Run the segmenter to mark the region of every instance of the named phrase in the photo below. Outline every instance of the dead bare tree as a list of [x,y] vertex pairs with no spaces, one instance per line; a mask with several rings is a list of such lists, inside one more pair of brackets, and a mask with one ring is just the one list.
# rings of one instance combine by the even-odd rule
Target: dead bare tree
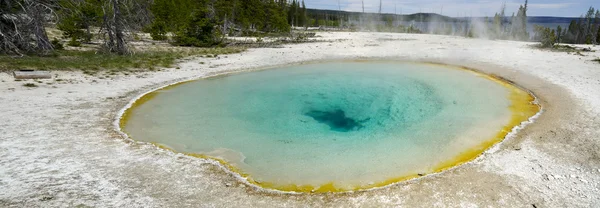
[[365,11],[364,8],[364,0],[362,0],[362,11],[363,15]]
[[12,1],[8,0],[0,0],[0,52],[7,53],[15,53],[20,54],[22,49],[25,48],[22,44],[26,42],[20,32],[19,27],[22,21],[20,15],[12,12],[15,6]]
[[125,40],[124,31],[125,26],[125,22],[121,13],[121,0],[109,0],[104,3],[103,9],[103,18],[104,22],[103,27],[105,43],[104,44],[104,48],[107,52],[116,53],[122,55],[129,53]]
[[46,54],[53,50],[53,47],[47,36],[44,25],[46,21],[46,16],[54,13],[53,7],[55,2],[52,0],[0,0],[0,53],[9,53],[23,55],[26,53],[33,53]]
[[25,7],[27,15],[33,18],[32,19],[30,25],[35,39],[37,50],[43,53],[46,53],[53,50],[53,47],[48,38],[44,25],[46,21],[44,17],[46,13],[52,13],[51,5],[47,2],[35,1],[25,1],[26,7]]

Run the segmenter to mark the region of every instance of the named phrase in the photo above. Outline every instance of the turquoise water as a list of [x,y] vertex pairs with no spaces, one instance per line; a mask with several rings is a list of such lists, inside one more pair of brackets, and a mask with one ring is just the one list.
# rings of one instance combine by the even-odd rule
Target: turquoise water
[[157,91],[152,98],[131,110],[123,128],[133,139],[161,144],[180,152],[201,154],[223,159],[256,182],[274,188],[292,185],[318,187],[328,184],[347,190],[378,184],[391,179],[409,175],[434,172],[439,164],[452,159],[469,149],[493,138],[501,128],[509,122],[511,116],[509,95],[510,91],[501,85],[472,72],[438,65],[395,62],[336,62],[295,66],[209,78],[185,83]]

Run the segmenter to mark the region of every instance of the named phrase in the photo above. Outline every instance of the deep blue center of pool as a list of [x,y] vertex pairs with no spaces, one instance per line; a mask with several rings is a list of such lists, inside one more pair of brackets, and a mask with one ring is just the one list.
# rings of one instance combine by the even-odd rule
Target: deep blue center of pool
[[345,112],[341,109],[337,109],[330,111],[312,110],[304,114],[311,117],[320,123],[328,125],[333,131],[345,132],[357,130],[360,130],[363,126],[361,122],[346,116]]

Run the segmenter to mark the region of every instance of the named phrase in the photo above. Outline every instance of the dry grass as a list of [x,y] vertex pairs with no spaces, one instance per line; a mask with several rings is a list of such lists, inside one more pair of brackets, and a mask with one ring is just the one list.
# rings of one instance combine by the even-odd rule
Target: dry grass
[[134,51],[132,54],[123,56],[90,50],[86,51],[78,50],[67,50],[57,51],[47,56],[25,56],[21,57],[9,56],[0,56],[0,71],[10,71],[24,69],[47,70],[76,70],[93,71],[108,70],[115,71],[129,69],[140,69],[153,70],[158,67],[172,67],[177,60],[186,57],[208,55],[214,57],[220,54],[229,54],[242,52],[246,48],[238,47],[212,48],[190,48],[174,47],[172,48],[164,48],[146,49],[142,51]]
[[[152,70],[164,67],[173,67],[177,60],[189,57],[199,56],[210,57],[216,57],[222,54],[240,53],[246,50],[246,46],[230,47],[208,48],[203,48],[181,47],[173,46],[164,41],[155,41],[151,40],[149,34],[143,33],[139,33],[133,34],[134,39],[128,40],[128,44],[132,53],[124,56],[99,52],[102,41],[95,33],[91,43],[82,43],[81,46],[73,47],[66,44],[69,40],[63,37],[63,32],[52,25],[45,28],[51,41],[55,39],[65,45],[65,50],[57,50],[51,54],[43,56],[36,55],[22,56],[16,56],[0,55],[0,71],[11,71],[24,69],[45,70],[81,70],[85,73],[94,74],[99,71],[106,71],[113,74],[118,71],[135,70]],[[99,28],[92,28],[92,31],[99,31]]]

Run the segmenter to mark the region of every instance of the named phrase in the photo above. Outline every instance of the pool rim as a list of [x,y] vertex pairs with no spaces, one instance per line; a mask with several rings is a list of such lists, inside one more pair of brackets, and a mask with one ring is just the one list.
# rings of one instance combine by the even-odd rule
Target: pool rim
[[[217,166],[240,182],[260,192],[284,194],[308,194],[331,193],[337,194],[363,192],[388,188],[395,185],[406,184],[439,175],[480,160],[486,155],[495,151],[507,140],[515,138],[519,132],[527,126],[533,123],[542,115],[545,110],[539,97],[534,92],[511,80],[496,74],[490,73],[450,61],[394,58],[362,57],[360,58],[330,59],[318,59],[257,67],[244,68],[232,70],[226,70],[206,73],[186,78],[173,80],[166,82],[168,84],[160,84],[152,85],[147,91],[146,88],[135,91],[137,95],[128,101],[126,105],[119,110],[112,124],[115,131],[120,135],[123,140],[138,144],[152,147],[160,151],[166,151],[174,156],[185,156],[194,159],[199,159]],[[478,76],[502,84],[509,85],[525,92],[530,95],[533,99],[530,104],[538,107],[538,111],[533,115],[510,129],[505,136],[498,141],[487,147],[480,153],[473,157],[462,162],[423,175],[407,176],[400,180],[380,186],[350,190],[327,192],[301,191],[288,191],[272,188],[260,186],[258,182],[249,181],[248,174],[243,174],[240,170],[227,162],[221,159],[200,154],[179,152],[160,144],[136,140],[124,131],[122,127],[127,120],[128,110],[144,103],[149,100],[148,95],[183,84],[204,79],[208,79],[234,75],[240,73],[247,73],[274,69],[293,66],[326,63],[335,63],[338,62],[388,62],[410,64],[427,64],[453,68],[457,70],[463,70],[474,73]]]

